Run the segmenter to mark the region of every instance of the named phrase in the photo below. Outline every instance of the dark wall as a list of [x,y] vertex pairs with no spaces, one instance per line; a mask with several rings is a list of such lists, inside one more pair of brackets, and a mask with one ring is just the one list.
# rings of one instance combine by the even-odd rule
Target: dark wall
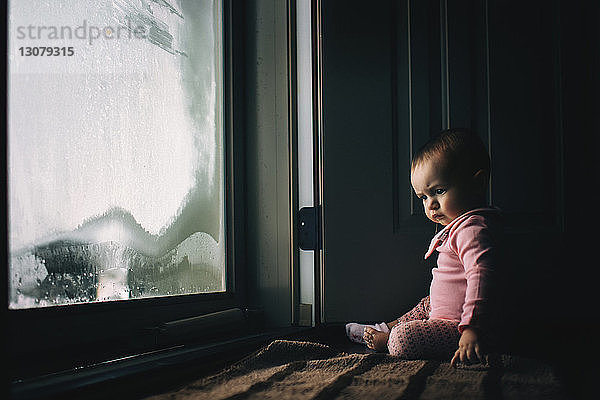
[[[415,265],[423,249],[411,243],[433,233],[409,190],[409,157],[431,134],[448,127],[467,127],[477,131],[489,148],[492,159],[491,203],[503,209],[506,218],[508,258],[503,271],[504,306],[517,341],[543,333],[559,339],[560,328],[585,320],[589,327],[598,324],[588,319],[597,305],[592,277],[597,267],[591,252],[595,211],[593,195],[598,169],[596,165],[599,102],[598,57],[600,50],[596,25],[599,15],[596,2],[491,0],[479,2],[457,1],[371,1],[367,10],[364,1],[327,1],[323,2],[324,140],[325,312],[334,319],[367,318],[370,309],[375,318],[394,318],[390,304],[404,304],[404,291],[427,292],[427,284]],[[364,251],[370,251],[376,265],[366,265]],[[384,222],[380,208],[389,208],[389,224]],[[402,278],[414,279],[411,288]],[[353,315],[342,307],[358,309]],[[361,151],[371,152],[361,158]]]
[[289,118],[288,24],[288,10],[286,2],[274,0],[254,0],[243,2],[245,13],[244,63],[245,109],[245,118],[242,130],[246,147],[245,171],[246,177],[246,227],[245,236],[247,252],[245,259],[249,306],[264,309],[267,324],[273,326],[289,326],[292,322],[291,244],[290,240],[292,200],[290,190]]

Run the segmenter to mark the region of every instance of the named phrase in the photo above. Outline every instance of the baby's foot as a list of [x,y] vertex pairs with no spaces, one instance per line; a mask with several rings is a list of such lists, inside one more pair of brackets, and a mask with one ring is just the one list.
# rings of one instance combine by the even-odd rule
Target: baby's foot
[[366,327],[364,331],[364,339],[368,348],[378,351],[382,351],[382,352],[387,350],[387,344],[389,337],[389,332],[382,332],[377,330],[370,327]]
[[389,332],[389,326],[384,322],[373,325],[367,325],[355,323],[350,323],[346,324],[346,333],[349,339],[354,342],[362,344],[366,344],[364,337],[365,328],[368,327],[374,328],[376,330],[385,332]]

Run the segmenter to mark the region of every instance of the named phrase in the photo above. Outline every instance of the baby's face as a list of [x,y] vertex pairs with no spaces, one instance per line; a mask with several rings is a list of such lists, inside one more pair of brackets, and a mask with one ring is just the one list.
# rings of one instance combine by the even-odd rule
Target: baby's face
[[466,181],[461,181],[452,176],[447,169],[444,162],[440,160],[427,160],[415,167],[411,173],[411,183],[416,194],[422,201],[426,215],[432,221],[443,225],[447,225],[457,217],[468,211],[476,206],[476,201],[473,189],[473,182]]

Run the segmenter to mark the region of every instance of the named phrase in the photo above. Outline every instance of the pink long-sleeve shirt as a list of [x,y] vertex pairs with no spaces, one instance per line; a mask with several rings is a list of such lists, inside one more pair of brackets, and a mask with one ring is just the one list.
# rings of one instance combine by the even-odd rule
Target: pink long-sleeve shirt
[[466,326],[479,326],[482,316],[485,317],[491,282],[498,259],[498,239],[501,234],[500,214],[498,209],[490,208],[478,208],[465,213],[455,219],[441,231],[433,237],[425,258],[429,257],[434,251],[438,252],[437,266],[432,269],[433,277],[430,288],[430,318],[458,320],[461,333]]

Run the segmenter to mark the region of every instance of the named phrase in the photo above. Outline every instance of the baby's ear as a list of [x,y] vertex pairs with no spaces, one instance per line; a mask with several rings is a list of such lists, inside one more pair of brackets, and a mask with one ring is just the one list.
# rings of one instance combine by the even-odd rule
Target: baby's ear
[[489,181],[489,171],[483,169],[479,169],[473,176],[474,182],[477,189],[483,191],[483,193],[485,193],[487,189]]

